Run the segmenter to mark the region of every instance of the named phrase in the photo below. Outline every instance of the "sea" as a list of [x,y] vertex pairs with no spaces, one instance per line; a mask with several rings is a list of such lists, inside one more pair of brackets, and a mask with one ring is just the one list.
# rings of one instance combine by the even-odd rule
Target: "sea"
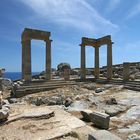
[[[22,75],[22,73],[20,72],[5,72],[3,76],[5,78],[11,79],[12,81],[21,79]],[[41,72],[34,72],[33,71],[32,76],[35,75],[39,74]]]

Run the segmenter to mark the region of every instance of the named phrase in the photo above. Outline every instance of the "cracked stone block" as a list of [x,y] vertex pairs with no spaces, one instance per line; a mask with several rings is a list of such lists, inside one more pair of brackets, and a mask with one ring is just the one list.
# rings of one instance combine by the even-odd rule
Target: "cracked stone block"
[[83,117],[83,119],[89,122],[91,121],[90,114],[93,112],[90,110],[82,110],[81,113]]
[[104,113],[96,112],[94,112],[90,114],[90,118],[92,122],[93,122],[96,127],[103,129],[108,129],[109,128],[110,116]]

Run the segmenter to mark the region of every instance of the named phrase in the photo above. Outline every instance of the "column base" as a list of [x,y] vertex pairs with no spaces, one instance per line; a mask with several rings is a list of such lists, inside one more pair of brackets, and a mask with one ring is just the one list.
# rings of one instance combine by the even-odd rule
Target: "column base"
[[51,74],[49,73],[50,74],[46,74],[45,78],[46,76],[46,80],[51,80]]
[[27,73],[24,77],[25,82],[31,82],[32,78],[31,79],[31,75],[27,75]]
[[94,75],[96,80],[99,79],[99,75],[100,73],[99,68],[95,68],[95,70]]
[[112,80],[112,68],[108,68],[107,71],[107,80]]

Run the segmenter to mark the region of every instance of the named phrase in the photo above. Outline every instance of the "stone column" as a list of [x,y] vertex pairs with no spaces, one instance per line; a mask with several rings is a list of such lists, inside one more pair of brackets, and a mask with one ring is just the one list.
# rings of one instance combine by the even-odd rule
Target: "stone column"
[[31,81],[31,40],[29,39],[25,39],[27,40],[23,40],[22,43],[22,78],[26,81]]
[[108,45],[107,43],[107,79],[110,80],[112,79],[112,43],[111,41]]
[[86,67],[85,69],[86,65],[85,54],[85,47],[82,43],[81,45],[81,80],[85,80],[86,78]]
[[128,62],[124,62],[126,63],[123,63],[123,80],[124,82],[129,81],[129,76],[130,76],[129,72],[130,68],[130,64]]
[[94,71],[95,79],[99,79],[100,70],[99,67],[99,46],[96,46],[95,49],[95,70]]
[[24,79],[25,73],[25,50],[26,46],[25,48],[25,42],[23,41],[21,42],[22,46],[22,79]]
[[46,78],[47,80],[51,80],[51,40],[47,40],[49,41],[46,41]]

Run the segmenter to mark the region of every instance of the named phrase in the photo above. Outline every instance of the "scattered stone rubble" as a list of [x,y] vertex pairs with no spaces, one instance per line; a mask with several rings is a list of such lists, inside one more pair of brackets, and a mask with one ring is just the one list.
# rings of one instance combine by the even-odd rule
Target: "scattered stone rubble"
[[129,135],[127,139],[128,140],[140,140],[140,136],[139,136],[136,134],[131,134],[133,135]]
[[[123,139],[127,139],[129,133],[131,134],[140,131],[139,123],[140,123],[139,117],[139,113],[140,97],[138,93],[133,91],[125,90],[120,86],[110,85],[103,85],[88,83],[82,83],[77,85],[65,86],[65,87],[52,90],[38,93],[25,96],[21,98],[10,98],[8,99],[10,103],[11,109],[9,111],[10,117],[9,115],[6,121],[9,126],[13,123],[18,126],[18,122],[22,126],[23,121],[28,118],[27,122],[35,119],[35,117],[23,117],[23,115],[17,115],[15,119],[15,110],[16,107],[24,108],[26,105],[28,109],[32,106],[35,108],[44,108],[44,106],[48,108],[58,105],[61,109],[71,113],[76,112],[76,117],[80,118],[81,113],[82,114],[85,122],[88,125],[92,126],[91,128],[93,132],[91,133],[91,137],[101,140],[106,138],[111,137],[118,139],[122,138]],[[71,139],[78,139],[84,134],[76,132],[77,137],[73,137],[73,130],[62,126],[59,130],[63,130],[57,134],[56,129],[52,131],[58,136],[65,136],[65,134]],[[52,137],[51,133],[52,129],[51,122],[49,122],[45,127],[49,126],[51,128],[43,130],[44,131],[42,135],[47,136],[44,134],[48,132],[51,138]],[[44,127],[43,125],[39,126],[36,126],[33,128],[38,130],[28,130],[28,135],[30,131],[35,131],[39,134],[39,129],[43,129]],[[39,123],[48,120],[52,120],[53,122],[54,117],[42,120],[40,115]],[[97,94],[95,90],[99,88],[103,89],[103,91]],[[1,134],[5,129],[5,125],[0,128]],[[54,111],[54,116],[56,115],[56,120],[58,119],[56,113],[53,109],[50,111]],[[89,131],[83,135],[89,136]],[[36,125],[37,121],[31,124]],[[87,126],[83,127],[88,130]],[[108,129],[107,131],[100,129]],[[87,136],[84,140],[88,139]],[[81,111],[85,111],[83,114]],[[94,112],[98,112],[95,115]],[[95,134],[95,128],[97,132]],[[138,135],[140,133],[135,133]],[[84,114],[85,112],[88,114]],[[45,109],[44,112],[45,114]],[[8,123],[9,120],[9,125]],[[124,135],[125,132],[125,137]]]
[[[69,66],[71,65],[66,63],[63,63],[59,64],[57,71],[56,69],[52,69],[52,72],[53,76],[63,76],[64,70],[62,69],[67,68],[70,70],[70,75],[72,76],[79,77],[80,75],[80,68],[73,68],[73,69]],[[140,62],[137,62],[133,63],[129,63],[130,65],[130,73],[129,71],[130,76],[130,80],[139,80],[140,78]],[[118,79],[123,79],[123,64],[116,64],[118,65],[113,65],[113,78]],[[107,77],[107,73],[106,71],[107,67],[105,66],[104,66],[100,68],[100,77],[105,77],[105,78]],[[45,73],[44,71],[42,72],[38,75],[33,76],[32,78],[35,79],[45,79]],[[92,68],[87,68],[86,71],[86,75],[91,75],[89,76],[93,75],[94,71],[94,69]]]
[[10,105],[8,101],[6,100],[1,100],[0,103],[0,123],[6,121],[8,118],[10,111]]
[[117,115],[127,110],[127,106],[117,105],[113,106],[107,106],[103,109],[105,109],[105,113],[112,117]]

